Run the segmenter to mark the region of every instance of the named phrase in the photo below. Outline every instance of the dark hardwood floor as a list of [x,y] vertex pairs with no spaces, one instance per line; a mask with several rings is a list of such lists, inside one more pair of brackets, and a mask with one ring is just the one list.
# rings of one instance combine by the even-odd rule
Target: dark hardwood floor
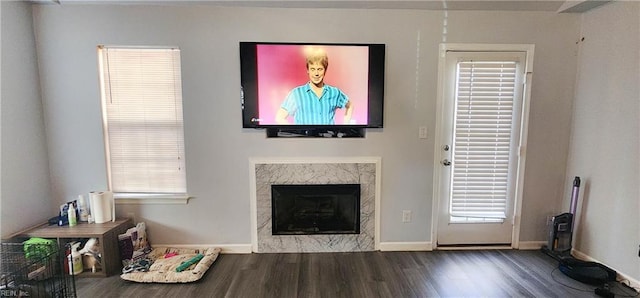
[[117,276],[106,278],[77,278],[76,283],[78,297],[276,297],[582,297],[597,297],[593,291],[595,287],[569,279],[556,269],[558,262],[539,251],[495,250],[479,251],[388,252],[338,253],[247,254],[228,254],[220,256],[200,281],[188,284],[143,284],[124,281]]

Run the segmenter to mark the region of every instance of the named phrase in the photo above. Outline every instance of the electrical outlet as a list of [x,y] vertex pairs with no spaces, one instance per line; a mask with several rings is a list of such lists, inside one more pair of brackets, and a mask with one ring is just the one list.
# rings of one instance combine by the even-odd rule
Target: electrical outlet
[[135,224],[135,213],[133,212],[128,212],[127,214],[127,218],[130,218]]
[[419,129],[419,138],[422,139],[427,139],[428,134],[428,130],[426,126],[420,126]]
[[405,223],[411,222],[411,210],[403,210],[402,215],[402,222]]

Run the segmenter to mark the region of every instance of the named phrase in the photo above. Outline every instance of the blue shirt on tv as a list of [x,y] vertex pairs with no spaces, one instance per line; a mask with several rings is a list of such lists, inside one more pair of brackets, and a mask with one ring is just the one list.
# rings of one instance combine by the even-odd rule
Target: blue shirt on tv
[[311,88],[310,83],[294,88],[288,95],[280,107],[287,111],[290,116],[293,116],[294,124],[323,125],[334,124],[335,109],[339,108],[344,108],[349,99],[346,94],[336,87],[324,84],[322,96],[318,98]]

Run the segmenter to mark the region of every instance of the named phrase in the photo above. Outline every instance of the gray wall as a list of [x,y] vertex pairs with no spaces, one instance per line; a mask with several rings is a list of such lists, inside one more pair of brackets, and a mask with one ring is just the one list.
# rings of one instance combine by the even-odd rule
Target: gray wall
[[[612,267],[633,277],[636,281],[640,280],[640,259],[637,254],[640,241],[640,83],[640,2],[616,2],[591,11],[583,15],[582,35],[585,39],[580,44],[580,53],[571,141],[567,171],[567,192],[571,189],[571,181],[574,176],[580,176],[584,181],[579,202],[581,206],[575,244],[576,249]],[[566,192],[564,206],[568,210],[570,193]]]
[[30,5],[22,2],[1,2],[1,42],[2,46],[0,62],[1,66],[1,98],[2,102],[0,124],[1,129],[0,196],[0,230],[2,239],[19,230],[41,223],[55,214],[51,211],[55,198],[50,196],[49,172],[42,106],[40,94],[37,63]]
[[[44,106],[54,205],[86,192],[107,188],[100,113],[96,44],[134,45],[176,45],[182,49],[183,88],[188,190],[194,198],[186,205],[118,205],[118,214],[123,215],[133,212],[148,225],[152,242],[179,244],[249,244],[251,240],[249,201],[249,157],[299,157],[382,156],[381,242],[430,242],[435,115],[438,51],[439,42],[482,43],[530,43],[536,45],[529,131],[529,144],[525,177],[521,241],[541,241],[545,239],[545,216],[558,212],[562,201],[569,136],[569,126],[575,78],[580,19],[577,15],[535,12],[455,12],[404,10],[367,10],[228,8],[209,6],[63,5],[37,5],[34,10],[35,28]],[[238,41],[302,41],[383,43],[387,44],[385,129],[368,130],[365,139],[266,139],[263,131],[240,129]],[[401,210],[413,210],[412,223],[401,223]],[[418,139],[418,126],[428,126],[430,138]]]

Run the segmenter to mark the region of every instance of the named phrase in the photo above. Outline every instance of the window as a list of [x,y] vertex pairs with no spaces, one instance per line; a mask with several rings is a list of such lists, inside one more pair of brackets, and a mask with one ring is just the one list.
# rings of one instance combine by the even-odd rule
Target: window
[[104,128],[109,187],[116,198],[181,198],[186,199],[186,186],[180,57],[180,50],[176,48],[144,48],[99,46],[98,51]]

